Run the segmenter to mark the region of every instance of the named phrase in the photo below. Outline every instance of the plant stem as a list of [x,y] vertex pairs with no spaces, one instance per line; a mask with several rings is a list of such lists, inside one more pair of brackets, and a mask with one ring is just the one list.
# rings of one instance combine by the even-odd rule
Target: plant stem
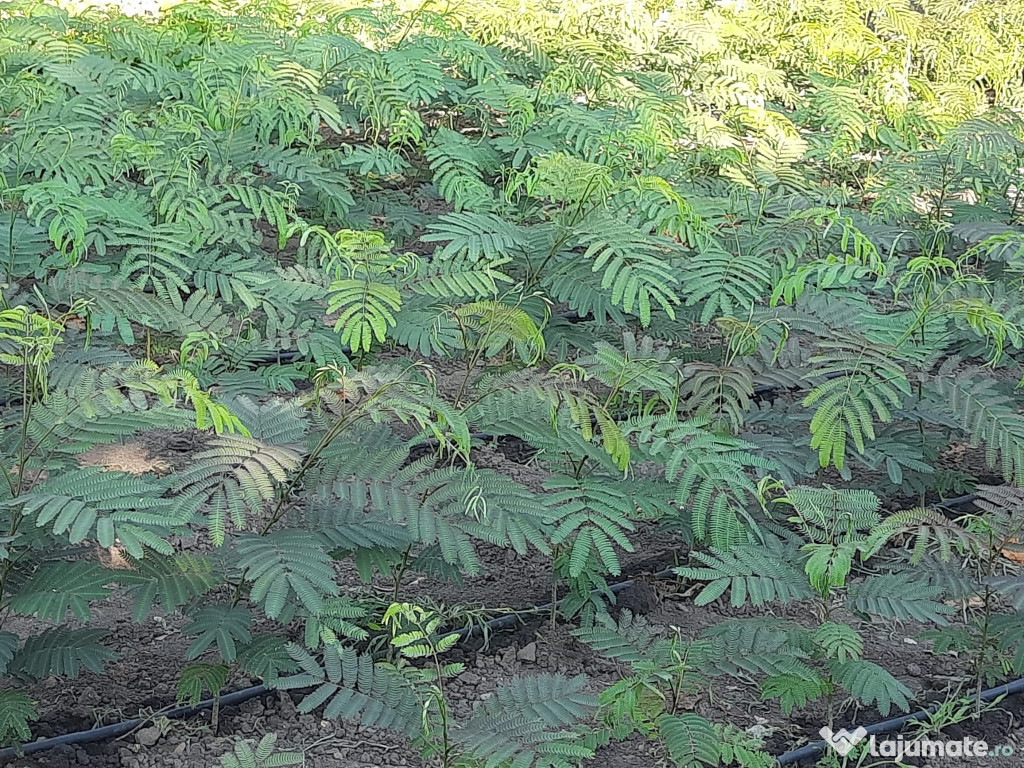
[[555,545],[552,552],[552,576],[550,592],[550,626],[552,631],[556,628],[557,620],[557,605],[558,581],[557,567],[553,564],[557,562],[558,550],[558,545]]
[[974,718],[978,720],[982,711],[982,702],[981,695],[983,688],[984,675],[987,664],[988,648],[990,642],[991,620],[991,601],[992,595],[991,588],[986,584],[984,597],[982,629],[979,645],[979,652],[976,658],[975,668],[976,684],[975,711]]
[[394,586],[392,594],[392,603],[399,603],[399,596],[402,579],[407,568],[412,545],[410,544],[403,553],[401,564],[396,572],[394,579]]
[[443,672],[434,643],[431,640],[431,654],[437,678],[437,690],[436,699],[438,706],[442,735],[442,768],[448,768],[451,764],[451,750],[446,693],[443,680]]

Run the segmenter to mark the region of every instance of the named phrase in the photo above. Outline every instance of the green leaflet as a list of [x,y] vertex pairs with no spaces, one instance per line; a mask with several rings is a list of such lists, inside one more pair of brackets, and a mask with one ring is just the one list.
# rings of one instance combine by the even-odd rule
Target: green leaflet
[[37,719],[38,715],[35,702],[26,692],[16,689],[0,691],[0,744],[29,741],[31,735],[29,723]]
[[297,603],[316,615],[324,610],[324,597],[337,595],[338,591],[330,558],[312,533],[284,530],[263,537],[252,535],[240,537],[236,540],[237,565],[250,585],[250,597],[255,602],[261,604],[269,618],[277,618],[289,603]]
[[[0,76],[0,622],[18,614],[57,625],[23,639],[0,632],[0,741],[27,741],[37,708],[16,678],[96,672],[111,658],[94,616],[116,587],[131,596],[135,621],[183,619],[187,638],[181,695],[189,701],[222,688],[228,665],[291,688],[313,686],[302,707],[411,735],[425,761],[521,768],[571,768],[611,740],[641,733],[676,765],[766,764],[754,736],[705,721],[682,705],[731,675],[793,710],[828,694],[887,710],[908,705],[908,692],[871,658],[873,643],[841,619],[936,623],[935,651],[955,650],[983,680],[1023,666],[1020,580],[1002,567],[1020,550],[1024,439],[1018,383],[1024,346],[1021,77],[1024,6],[997,0],[859,9],[846,0],[693,4],[602,3],[586,8],[521,0],[408,8],[387,3],[355,8],[296,2],[174,5],[153,19],[18,0],[0,20],[4,62]],[[445,630],[480,622],[482,606],[405,604],[410,585],[485,583],[525,562],[542,570],[579,639],[623,668],[602,692],[551,674],[505,682],[473,713],[453,706],[449,740],[442,739],[445,680],[461,672]],[[634,550],[654,526],[686,547],[684,599],[766,614],[797,600],[829,619],[803,627],[762,615],[723,621],[694,638],[620,611],[615,622],[609,582],[648,556]],[[294,764],[270,737],[229,746],[224,768]],[[382,623],[383,608],[348,591],[384,585],[418,627]],[[1012,486],[982,492],[964,518],[934,505],[977,489],[992,473]],[[391,642],[393,665],[373,656]]]

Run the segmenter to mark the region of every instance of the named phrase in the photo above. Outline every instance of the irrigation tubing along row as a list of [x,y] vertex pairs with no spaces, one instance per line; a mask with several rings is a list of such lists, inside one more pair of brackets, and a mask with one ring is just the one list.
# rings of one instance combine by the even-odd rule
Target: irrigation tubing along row
[[[27,754],[46,750],[61,746],[109,740],[123,736],[140,727],[153,718],[135,718],[122,722],[27,743],[21,747],[21,752]],[[262,684],[222,694],[219,699],[219,707],[225,707],[240,704],[250,699],[277,691]],[[504,615],[486,622],[487,631],[498,631],[512,627],[519,621],[521,614],[549,612],[554,606],[549,602],[523,612]],[[161,712],[159,716],[171,719],[188,718],[214,706],[215,699],[208,699],[193,705],[184,705]],[[481,633],[483,625],[473,625],[448,633],[465,639]],[[609,590],[615,594],[633,585],[633,579],[609,586]],[[0,749],[0,760],[19,756],[15,747]],[[675,577],[672,568],[655,573],[652,577],[661,579]],[[594,590],[596,595],[601,590]]]
[[[24,744],[20,748],[12,747],[0,749],[0,761],[17,757],[21,755],[52,749],[61,746],[67,746],[114,739],[127,734],[142,726],[153,718],[136,718],[109,725],[58,736]],[[239,704],[258,696],[275,692],[263,684],[220,695],[219,706],[230,706]],[[217,701],[213,699],[208,699],[193,705],[184,705],[172,708],[159,715],[171,719],[181,719],[193,716],[204,710],[213,708]]]
[[[125,735],[142,726],[153,718],[135,718],[113,724],[39,740],[16,747],[0,748],[0,761],[59,747],[115,739]],[[274,692],[272,688],[262,684],[222,694],[218,699],[208,699],[193,705],[183,705],[161,712],[159,716],[171,719],[181,719],[191,717],[217,704],[221,707],[237,705],[256,697]],[[486,626],[486,631],[498,631],[512,627],[521,620],[521,614],[548,613],[562,601],[538,605],[525,611],[500,616],[479,625],[461,628],[450,633],[464,639],[481,633]],[[923,719],[935,711],[934,706],[917,712],[865,726],[869,735],[895,732],[910,722]],[[819,741],[780,755],[777,760],[780,765],[795,764],[814,757],[825,748],[825,741]],[[1024,678],[981,692],[980,701],[989,701],[998,697],[1024,691]],[[972,493],[942,502],[938,507],[953,508],[964,506],[974,501],[979,495]],[[611,585],[608,589],[613,593],[618,593],[631,587],[635,582],[631,579]],[[674,578],[677,574],[670,568],[656,573],[648,578],[663,579]],[[604,590],[594,590],[593,594],[601,594]]]
[[[866,735],[878,735],[896,732],[910,722],[924,720],[937,711],[940,705],[936,704],[925,709],[909,714],[865,726]],[[779,765],[790,765],[813,759],[825,749],[826,745],[824,741],[817,741],[778,756],[776,760]],[[986,702],[1024,691],[1024,677],[1011,682],[986,690],[975,696],[970,697],[970,701],[979,701]]]

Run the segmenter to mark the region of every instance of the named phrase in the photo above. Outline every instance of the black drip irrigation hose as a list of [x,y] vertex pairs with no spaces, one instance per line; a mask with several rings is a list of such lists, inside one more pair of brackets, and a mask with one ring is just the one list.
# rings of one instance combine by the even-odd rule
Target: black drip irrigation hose
[[[562,603],[562,599],[557,601],[538,605],[528,610],[506,614],[483,623],[465,627],[445,634],[443,637],[454,635],[459,636],[463,640],[482,633],[485,627],[490,631],[506,629],[521,621],[521,616],[548,613]],[[601,595],[609,592],[616,594],[633,586],[636,580],[630,579],[609,586],[607,590],[597,589],[591,591],[591,595]],[[675,578],[676,574],[673,568],[668,568],[651,575],[646,578],[659,579]]]
[[[39,740],[16,747],[0,748],[0,761],[59,747],[116,739],[129,733],[157,717],[180,719],[191,717],[216,705],[222,707],[237,705],[256,697],[276,692],[277,690],[262,684],[222,694],[218,699],[208,699],[193,705],[180,705],[146,718],[136,718],[108,725]],[[560,604],[561,599],[523,611],[503,615],[483,623],[461,628],[445,635],[455,635],[465,639],[483,633],[485,626],[487,631],[498,631],[509,628],[521,621],[523,615],[549,612]],[[869,735],[894,732],[910,722],[926,718],[936,710],[938,704],[918,712],[865,726]],[[815,756],[825,748],[825,741],[819,741],[783,754],[776,759],[780,765],[797,763]],[[1002,696],[1024,691],[1024,677],[981,693],[979,699],[986,702]],[[935,506],[953,508],[969,504],[978,498],[978,494],[972,493],[941,502]],[[592,590],[592,594],[618,593],[633,586],[636,580],[630,579],[609,586],[607,590]],[[650,575],[646,578],[667,579],[676,577],[674,569],[669,568]],[[490,438],[488,433],[478,433],[474,437]]]
[[[23,745],[19,748],[10,747],[0,750],[0,761],[59,747],[116,739],[133,731],[154,718],[133,719],[109,725],[40,740]],[[277,693],[276,689],[261,684],[220,695],[218,700],[208,699],[193,705],[183,705],[159,713],[160,718],[181,719],[191,717],[207,709],[237,705],[262,695]],[[480,634],[486,625],[487,631],[498,631],[509,628],[521,621],[522,615],[547,613],[563,601],[559,600],[536,606],[528,611],[504,615],[476,625],[461,628],[445,635],[455,635],[465,639]],[[912,722],[925,720],[940,707],[938,703],[920,711],[864,726],[868,736],[895,732]],[[814,758],[826,748],[825,741],[817,741],[778,756],[776,760],[779,765],[795,764]],[[970,702],[986,702],[1010,695],[1024,692],[1024,677],[984,691],[977,696],[968,697]],[[636,580],[631,579],[608,586],[608,591],[616,594],[633,586]],[[677,575],[672,567],[652,574],[646,578],[661,579],[673,578]],[[965,504],[973,500],[975,494],[951,501],[947,505],[955,501]],[[606,590],[593,590],[591,594],[604,594]]]
[[938,502],[932,506],[954,509],[958,507],[965,506],[973,502],[980,497],[980,494],[975,492],[951,499],[945,500]]
[[[116,739],[129,733],[158,716],[170,719],[181,719],[191,717],[219,703],[220,707],[238,705],[250,699],[277,691],[265,685],[261,684],[220,695],[219,700],[208,699],[193,705],[183,705],[158,713],[149,718],[136,718],[108,725],[40,740],[22,745],[19,752],[15,747],[0,749],[0,761],[31,753],[43,751],[64,746]],[[487,631],[498,631],[509,628],[520,622],[523,615],[544,613],[561,603],[561,599],[553,603],[542,604],[526,611],[503,615],[480,624],[464,627],[442,636],[456,635],[463,640],[482,633],[486,625]],[[614,594],[630,588],[635,580],[628,580],[609,586],[608,590]],[[666,569],[654,574],[650,578],[664,579],[675,576],[673,569]],[[593,590],[592,594],[604,594],[606,590]]]
[[193,716],[218,704],[222,707],[236,705],[258,696],[276,692],[263,684],[220,695],[219,699],[208,699],[193,705],[180,705],[148,718],[136,718],[108,725],[31,742],[20,746],[0,749],[0,761],[17,757],[21,755],[48,750],[58,747],[115,739],[131,732],[158,716],[173,719],[181,719]]
[[[935,704],[927,708],[909,714],[864,726],[867,736],[886,734],[895,732],[912,722],[925,720],[939,709],[940,704]],[[817,741],[778,756],[776,760],[779,765],[795,764],[814,758],[826,748],[826,741]],[[969,697],[969,702],[988,702],[1010,695],[1024,692],[1024,677],[1011,682],[983,691],[977,695]]]

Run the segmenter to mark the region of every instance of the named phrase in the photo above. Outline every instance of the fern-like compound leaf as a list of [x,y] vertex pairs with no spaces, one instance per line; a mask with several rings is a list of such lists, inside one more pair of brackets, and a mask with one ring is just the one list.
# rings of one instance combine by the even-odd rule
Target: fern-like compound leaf
[[900,573],[875,575],[850,585],[847,597],[849,607],[862,613],[898,620],[912,620],[943,625],[948,621],[946,616],[954,610],[942,602],[943,590],[941,586],[931,586],[919,578],[914,578],[913,574]]
[[10,668],[40,680],[52,674],[76,678],[83,668],[98,674],[103,672],[104,663],[117,657],[114,651],[102,645],[100,641],[108,632],[104,629],[74,629],[63,627],[55,627],[28,638],[12,660]]
[[235,744],[233,752],[222,755],[218,764],[222,768],[279,768],[284,766],[301,765],[305,762],[305,756],[300,752],[275,750],[277,735],[273,733],[267,733],[257,742],[249,740],[241,741]]
[[44,565],[32,575],[31,579],[18,589],[11,599],[10,606],[13,611],[27,615],[34,615],[45,621],[61,623],[68,611],[83,622],[90,618],[89,602],[105,599],[111,593],[107,585],[112,581],[113,574],[95,563],[81,562],[57,562]]
[[0,691],[0,744],[21,743],[29,741],[31,737],[30,723],[38,718],[38,713],[35,701],[24,691],[16,689]]
[[683,577],[708,583],[695,598],[698,605],[707,605],[728,591],[732,606],[743,606],[747,601],[756,606],[775,601],[784,602],[810,597],[812,593],[801,568],[795,564],[793,554],[778,549],[771,551],[760,545],[741,545],[729,552],[714,550],[710,553],[693,552],[690,557],[703,565],[695,567],[681,567],[674,570]]
[[205,511],[213,541],[218,546],[224,542],[229,519],[236,528],[244,528],[249,516],[262,509],[263,503],[273,498],[278,485],[284,483],[290,472],[298,467],[301,455],[293,448],[267,444],[255,439],[238,435],[220,435],[209,443],[207,449],[196,454],[193,465],[175,475],[173,486],[176,494],[174,502],[175,514],[188,517]]
[[677,715],[663,714],[658,721],[658,728],[671,758],[679,768],[701,768],[705,766],[714,766],[719,764],[720,750],[719,739],[711,723],[701,716],[694,713],[684,713]]
[[216,644],[221,657],[225,662],[232,662],[236,659],[238,645],[248,643],[251,639],[252,615],[246,606],[218,603],[201,608],[192,617],[192,621],[182,629],[182,633],[199,635],[186,651],[186,658],[191,660],[196,658],[212,645]]
[[815,700],[828,692],[830,688],[826,679],[820,675],[814,674],[808,676],[785,672],[768,676],[762,683],[761,688],[762,698],[767,699],[777,698],[782,711],[787,714],[798,708],[803,708],[810,702]]
[[160,537],[167,534],[174,521],[166,515],[167,501],[161,498],[162,488],[157,484],[125,472],[105,471],[95,467],[71,470],[51,479],[6,505],[17,503],[26,515],[32,517],[37,527],[47,527],[54,535],[65,536],[70,543],[77,543],[93,537],[103,547],[113,547],[116,538],[133,556],[142,558],[147,547],[169,555],[172,548]]
[[321,547],[317,538],[311,533],[293,530],[279,530],[264,536],[250,534],[238,537],[235,542],[238,566],[251,586],[250,598],[261,605],[270,618],[277,618],[288,604],[296,600],[308,611],[314,614],[324,611],[324,597],[337,595],[339,591],[330,557]]
[[196,705],[203,697],[204,691],[213,697],[219,696],[229,676],[230,668],[227,664],[212,664],[195,662],[184,667],[179,677],[176,695],[179,702],[187,702],[191,705]]
[[581,691],[586,680],[582,675],[569,679],[559,675],[540,675],[515,679],[498,688],[493,697],[478,708],[456,737],[465,754],[488,766],[507,764],[529,768],[560,764],[559,759],[569,763],[591,756],[594,752],[582,740],[584,722],[591,717],[597,702],[594,697]]
[[311,712],[326,704],[322,715],[327,718],[340,717],[357,720],[367,726],[375,726],[410,735],[418,733],[421,712],[417,695],[406,679],[391,667],[373,661],[372,657],[335,643],[324,646],[322,664],[300,646],[290,643],[289,651],[302,670],[299,674],[277,679],[274,684],[278,689],[287,690],[315,686],[314,690],[305,696],[299,706],[300,712]]
[[578,481],[570,477],[555,477],[545,481],[545,486],[551,493],[546,497],[551,510],[551,521],[554,526],[550,541],[557,546],[571,540],[569,575],[574,578],[579,576],[594,554],[609,573],[618,574],[621,570],[616,547],[631,553],[634,547],[626,536],[636,528],[631,519],[636,515],[636,505],[631,495],[620,490],[618,486],[601,478]]
[[251,641],[238,647],[236,660],[239,666],[251,675],[261,678],[269,683],[284,673],[292,674],[298,668],[287,649],[287,640],[279,635],[269,634],[258,634],[253,636]]
[[853,659],[843,662],[834,662],[831,666],[835,679],[855,697],[865,704],[875,704],[883,716],[887,716],[894,706],[905,712],[909,711],[909,700],[913,699],[913,693],[884,668],[873,662],[862,659]]
[[858,632],[848,625],[830,621],[826,621],[819,625],[812,634],[814,642],[820,646],[828,658],[834,658],[840,663],[844,663],[848,659],[859,659],[863,652],[863,640]]
[[143,622],[158,601],[162,608],[169,613],[210,591],[220,580],[209,560],[203,556],[187,553],[181,553],[174,557],[150,556],[132,563],[132,569],[117,572],[117,581],[128,588],[128,592],[135,595],[133,618],[136,622]]

